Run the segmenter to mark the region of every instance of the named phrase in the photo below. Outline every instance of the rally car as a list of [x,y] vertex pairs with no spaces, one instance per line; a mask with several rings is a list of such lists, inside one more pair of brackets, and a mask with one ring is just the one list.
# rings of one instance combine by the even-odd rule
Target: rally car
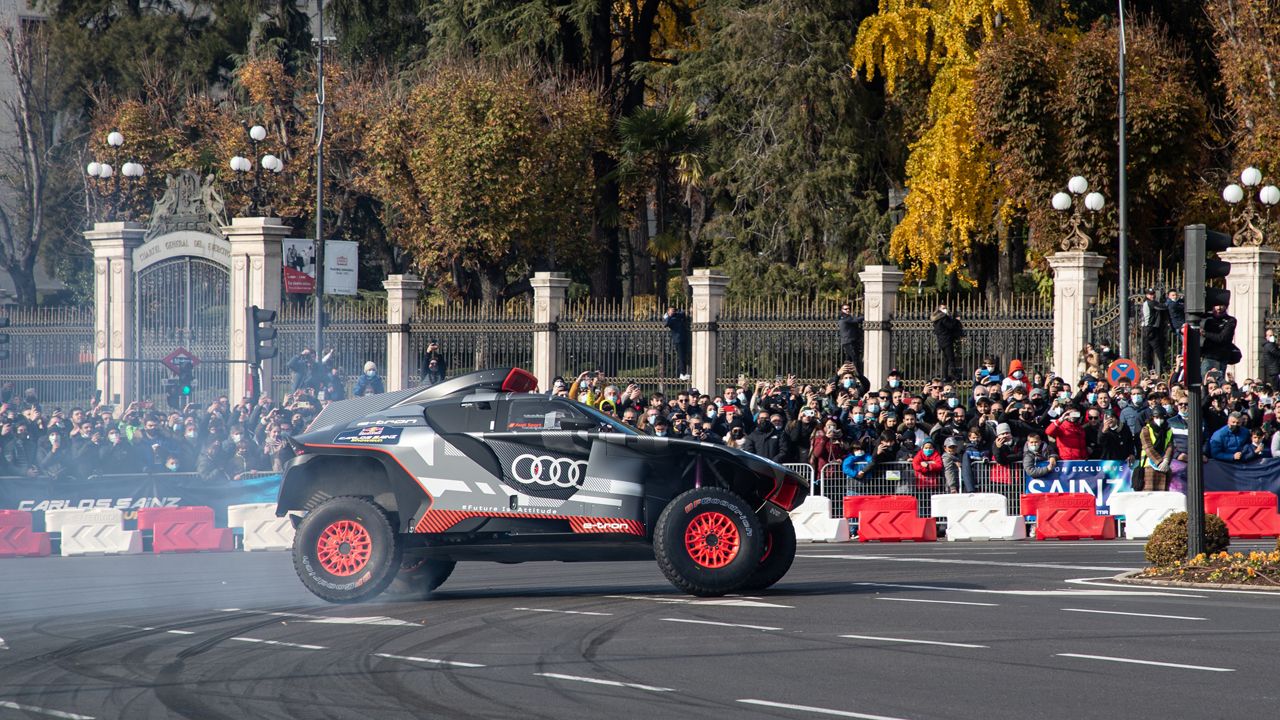
[[589,406],[565,398],[536,393],[537,378],[518,368],[483,370],[431,386],[331,403],[303,433],[288,440],[297,454],[284,468],[276,514],[293,516],[296,528],[293,558],[298,575],[309,591],[331,602],[359,602],[388,589],[425,595],[443,583],[459,561],[591,561],[653,559],[678,589],[701,597],[764,588],[776,583],[793,563],[797,540],[788,513],[804,499],[809,489],[798,475],[769,460],[726,446],[644,435]]

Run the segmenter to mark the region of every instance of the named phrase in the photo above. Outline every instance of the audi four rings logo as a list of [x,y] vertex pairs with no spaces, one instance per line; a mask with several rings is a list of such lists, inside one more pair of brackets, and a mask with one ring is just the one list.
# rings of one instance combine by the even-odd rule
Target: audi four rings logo
[[580,487],[585,476],[587,461],[528,454],[522,454],[512,462],[511,472],[514,479],[525,484],[533,484],[565,488]]

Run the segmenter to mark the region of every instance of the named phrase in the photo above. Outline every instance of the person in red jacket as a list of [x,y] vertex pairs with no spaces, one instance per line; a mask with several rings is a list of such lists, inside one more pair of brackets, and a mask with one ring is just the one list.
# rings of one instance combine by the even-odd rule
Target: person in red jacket
[[934,442],[930,439],[926,439],[919,450],[913,458],[912,462],[916,478],[916,486],[920,488],[937,487],[943,472],[943,460],[941,454],[937,452]]
[[1064,461],[1089,459],[1085,428],[1082,422],[1082,413],[1077,407],[1067,407],[1065,414],[1050,424],[1046,429],[1045,434],[1054,440],[1057,445],[1059,458]]

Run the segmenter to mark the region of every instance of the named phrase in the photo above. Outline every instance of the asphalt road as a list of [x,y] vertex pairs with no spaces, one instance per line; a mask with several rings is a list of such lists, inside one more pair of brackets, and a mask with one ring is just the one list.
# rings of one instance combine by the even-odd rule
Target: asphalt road
[[[1100,579],[1142,564],[1139,543],[1013,543],[802,546],[795,568],[776,588],[755,596],[702,600],[676,594],[651,563],[463,565],[429,601],[324,605],[302,590],[286,553],[0,560],[0,718],[464,718],[645,718],[794,718],[1011,719],[1275,717],[1280,689],[1274,678],[1280,658],[1280,594],[1135,588]],[[1271,547],[1270,543],[1240,543],[1234,549]]]

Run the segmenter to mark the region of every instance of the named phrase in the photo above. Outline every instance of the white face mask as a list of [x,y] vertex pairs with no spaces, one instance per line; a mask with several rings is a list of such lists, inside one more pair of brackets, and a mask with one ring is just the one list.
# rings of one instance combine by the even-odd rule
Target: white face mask
[[1153,418],[1152,423],[1158,427],[1163,425],[1165,421],[1163,418]]

